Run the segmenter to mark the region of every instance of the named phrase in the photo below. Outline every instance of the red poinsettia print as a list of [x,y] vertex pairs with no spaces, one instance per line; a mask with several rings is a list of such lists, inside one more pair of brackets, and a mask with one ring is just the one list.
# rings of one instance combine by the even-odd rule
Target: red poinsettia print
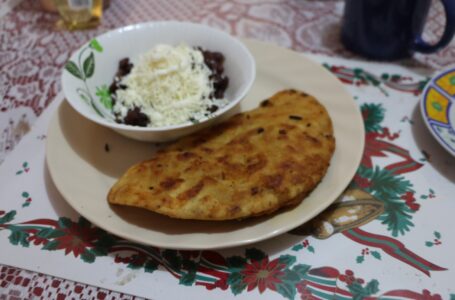
[[80,226],[76,223],[73,223],[70,227],[63,230],[66,234],[60,237],[55,238],[57,245],[55,248],[56,250],[61,249],[65,249],[65,256],[72,252],[76,258],[77,257],[86,251],[85,250],[93,247],[93,242],[97,241],[98,235],[98,229],[94,227],[84,226]]
[[279,259],[275,259],[269,262],[269,258],[265,258],[260,261],[253,261],[251,264],[247,264],[245,268],[241,273],[244,277],[243,281],[247,286],[247,290],[250,291],[257,287],[260,293],[262,293],[267,289],[271,290],[276,291],[276,284],[282,283],[281,277],[285,274],[282,270],[287,266],[285,264],[279,263]]

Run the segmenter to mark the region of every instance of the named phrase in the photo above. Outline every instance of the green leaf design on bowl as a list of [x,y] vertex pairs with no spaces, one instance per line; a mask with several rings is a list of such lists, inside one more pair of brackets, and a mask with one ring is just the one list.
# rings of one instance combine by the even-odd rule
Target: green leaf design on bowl
[[83,67],[85,78],[90,78],[94,73],[95,67],[95,63],[94,54],[92,51],[89,56],[84,60]]
[[[97,40],[94,39],[89,42],[88,46],[82,48],[78,55],[77,62],[69,60],[65,65],[65,69],[76,78],[80,79],[84,83],[84,87],[78,87],[76,91],[83,101],[90,105],[99,116],[112,120],[113,116],[109,113],[112,109],[113,103],[108,87],[104,85],[100,87],[96,87],[96,93],[95,95],[99,97],[99,103],[101,103],[103,107],[99,106],[98,102],[96,102],[91,92],[87,83],[87,80],[93,76],[95,71],[95,56],[93,51],[89,51],[92,49],[99,53],[103,52],[103,48]],[[89,50],[88,56],[83,54],[87,53],[87,50]],[[102,108],[106,108],[106,111]]]
[[112,110],[113,104],[113,103],[110,92],[107,86],[105,85],[96,88],[96,95],[99,97],[100,101],[106,109]]
[[96,39],[92,39],[90,42],[89,47],[100,53],[103,52],[103,48]]
[[68,61],[65,65],[65,69],[74,76],[82,80],[83,80],[83,76],[76,64],[72,61]]

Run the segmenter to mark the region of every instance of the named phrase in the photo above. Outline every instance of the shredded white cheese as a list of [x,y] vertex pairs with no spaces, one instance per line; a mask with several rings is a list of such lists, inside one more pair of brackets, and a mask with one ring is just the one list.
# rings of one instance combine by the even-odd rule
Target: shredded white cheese
[[128,87],[116,91],[116,101],[112,111],[124,118],[129,110],[139,106],[142,113],[146,114],[150,120],[149,126],[154,127],[182,124],[195,117],[202,118],[207,108],[215,103],[222,106],[226,103],[226,99],[209,99],[209,95],[214,91],[213,85],[209,77],[212,71],[205,65],[202,52],[186,45],[182,44],[175,47],[168,45],[158,45],[138,58],[131,71],[120,83]]

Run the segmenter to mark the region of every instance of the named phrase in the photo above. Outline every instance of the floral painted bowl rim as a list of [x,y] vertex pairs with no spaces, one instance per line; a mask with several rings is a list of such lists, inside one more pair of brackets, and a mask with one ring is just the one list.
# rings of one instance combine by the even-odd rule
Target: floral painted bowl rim
[[[423,91],[420,103],[420,111],[425,124],[431,134],[440,145],[453,156],[455,156],[455,127],[453,123],[455,114],[453,110],[453,101],[455,101],[455,95],[451,95],[439,85],[436,82],[445,76],[451,73],[455,73],[455,67],[453,65],[445,69],[436,73],[429,81]],[[439,110],[445,109],[445,116],[447,123],[439,122],[430,116],[427,105],[431,105],[434,109]],[[443,106],[439,103],[434,101],[430,103],[432,99],[429,94],[432,90],[436,91],[440,95],[447,100],[447,106]],[[453,138],[453,145],[448,144],[442,133],[438,128],[444,128],[448,130],[447,133]],[[455,87],[455,76],[454,74],[453,84]]]

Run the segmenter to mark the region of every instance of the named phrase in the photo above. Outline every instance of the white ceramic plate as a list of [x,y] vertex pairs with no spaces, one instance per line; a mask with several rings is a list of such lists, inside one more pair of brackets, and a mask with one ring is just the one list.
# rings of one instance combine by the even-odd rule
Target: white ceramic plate
[[445,148],[451,155],[455,156],[455,110],[452,104],[455,100],[455,68],[453,67],[439,73],[429,81],[423,92],[420,104],[421,112],[425,123],[431,133],[441,146]]
[[151,157],[156,148],[153,144],[133,141],[83,118],[64,101],[59,108],[50,126],[47,139],[47,161],[51,176],[57,187],[69,204],[83,216],[100,227],[121,237],[141,243],[165,248],[184,249],[202,249],[221,248],[246,244],[270,238],[290,230],[311,219],[331,204],[345,188],[353,177],[361,159],[364,145],[364,128],[359,108],[339,81],[320,65],[294,52],[268,44],[252,41],[244,41],[255,57],[257,65],[257,77],[252,89],[239,107],[243,111],[257,107],[259,102],[280,90],[288,88],[300,89],[315,96],[325,105],[333,121],[336,141],[336,149],[328,172],[316,189],[297,207],[268,216],[241,221],[229,221],[217,222],[176,220],[141,209],[109,205],[105,197],[113,183],[133,164]]

